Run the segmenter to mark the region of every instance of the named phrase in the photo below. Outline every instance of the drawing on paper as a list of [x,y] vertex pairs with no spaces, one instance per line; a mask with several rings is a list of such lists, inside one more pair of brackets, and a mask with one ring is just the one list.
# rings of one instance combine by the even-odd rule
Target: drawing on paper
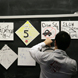
[[39,34],[39,33],[29,21],[28,21],[24,24],[15,32],[22,41],[27,45],[32,41],[34,40],[32,39],[35,39]]
[[29,52],[29,49],[31,48],[18,48],[18,66],[35,66],[36,64],[35,60],[32,58]]
[[14,40],[14,36],[13,36],[14,34],[13,29],[14,31],[14,27],[12,22],[5,22],[1,23],[0,21],[0,40]]
[[61,21],[61,31],[64,31],[68,33],[69,35],[70,33],[71,39],[78,39],[78,21]]
[[4,45],[4,46],[0,51],[0,57],[1,55],[0,60],[0,64],[6,69],[8,69],[13,63],[17,58],[17,54],[6,45]]
[[59,21],[42,21],[41,24],[41,39],[46,39],[47,37],[51,39],[55,39],[55,35],[59,32]]
[[43,33],[44,36],[48,36],[46,35],[51,36],[52,34],[48,29],[44,31],[46,32]]

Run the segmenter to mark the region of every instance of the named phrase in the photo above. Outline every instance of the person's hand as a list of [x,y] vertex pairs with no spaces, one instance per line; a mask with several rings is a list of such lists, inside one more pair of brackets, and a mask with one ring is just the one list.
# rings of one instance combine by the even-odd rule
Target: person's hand
[[51,43],[54,42],[49,38],[45,38],[47,39],[43,42],[50,47],[51,47]]

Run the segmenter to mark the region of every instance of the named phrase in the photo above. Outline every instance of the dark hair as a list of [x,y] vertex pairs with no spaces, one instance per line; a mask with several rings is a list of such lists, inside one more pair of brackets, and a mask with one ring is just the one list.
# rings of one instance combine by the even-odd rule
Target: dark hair
[[55,38],[57,47],[58,47],[58,49],[66,50],[70,44],[71,39],[69,34],[66,32],[62,31],[58,33]]

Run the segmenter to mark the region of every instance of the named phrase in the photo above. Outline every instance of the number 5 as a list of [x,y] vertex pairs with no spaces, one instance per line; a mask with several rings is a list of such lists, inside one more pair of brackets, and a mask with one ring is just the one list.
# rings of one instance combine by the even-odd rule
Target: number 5
[[28,32],[28,30],[24,30],[24,34],[25,32],[26,36],[23,37],[26,38],[30,35],[26,32]]

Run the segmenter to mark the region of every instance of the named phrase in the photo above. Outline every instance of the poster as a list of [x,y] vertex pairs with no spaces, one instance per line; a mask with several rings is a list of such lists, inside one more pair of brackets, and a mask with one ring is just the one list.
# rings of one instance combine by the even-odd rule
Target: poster
[[71,37],[71,39],[78,39],[78,21],[61,21],[61,31],[64,31],[68,33]]
[[11,49],[10,50],[10,46],[9,48],[5,43],[4,47],[0,50],[0,64],[6,69],[8,69],[13,63],[17,58],[17,54]]
[[12,22],[0,22],[0,40],[4,40],[2,41],[7,40],[5,41],[12,40],[10,41],[14,40],[14,30],[13,32],[14,28],[14,23]]
[[47,37],[51,39],[55,39],[55,35],[59,32],[59,21],[41,21],[41,39],[46,39]]
[[18,66],[35,66],[36,64],[35,60],[32,58],[29,52],[29,49],[31,48],[18,48]]
[[26,45],[27,45],[36,38],[39,34],[39,33],[29,21],[26,22],[15,32],[18,36],[25,44]]

